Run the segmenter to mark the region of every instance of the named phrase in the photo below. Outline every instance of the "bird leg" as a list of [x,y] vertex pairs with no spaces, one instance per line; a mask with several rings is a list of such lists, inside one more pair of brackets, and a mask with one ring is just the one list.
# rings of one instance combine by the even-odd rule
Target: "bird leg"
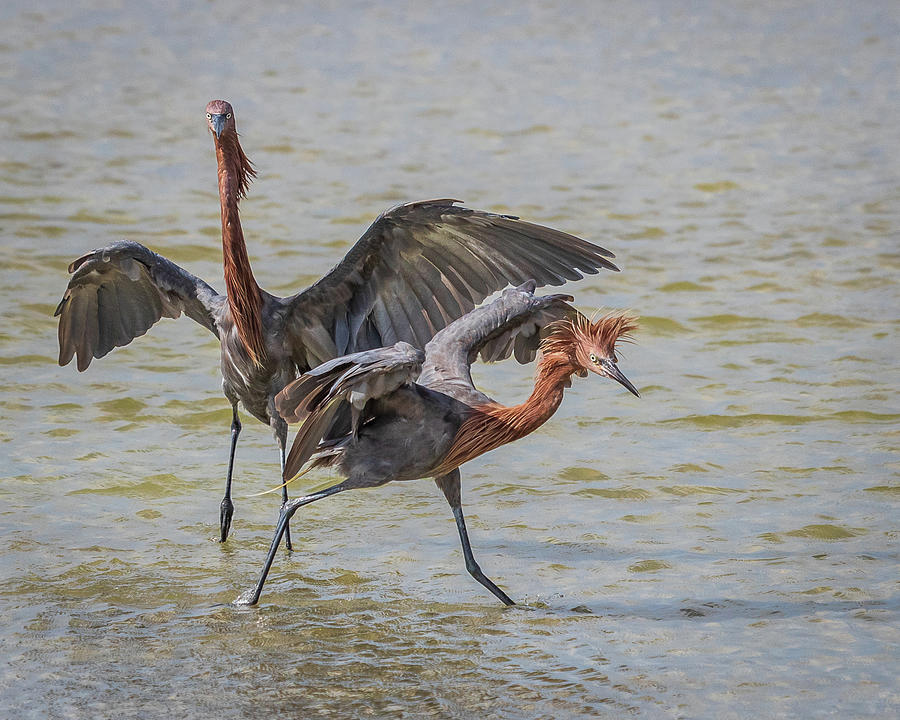
[[226,480],[225,494],[220,506],[220,542],[225,542],[230,529],[234,508],[231,498],[232,476],[237,440],[242,428],[238,415],[237,404],[233,402],[233,419],[231,427],[231,441],[229,461]]
[[[283,477],[286,460],[286,426],[285,433],[280,433],[278,438],[280,453],[280,460],[281,474]],[[290,552],[292,551],[292,545],[289,524],[285,526],[284,543],[285,541],[285,549]],[[288,502],[288,496],[286,484],[282,484],[282,509]]]
[[235,604],[242,605],[254,605],[258,602],[262,589],[272,565],[282,537],[286,531],[290,519],[299,507],[348,489],[348,485],[343,482],[307,496],[299,497],[285,504],[281,509],[275,532],[264,566],[257,584],[254,589],[246,591],[235,600]]
[[474,558],[468,536],[461,504],[460,474],[458,468],[445,475],[435,478],[436,485],[442,490],[452,509],[458,529],[467,570],[469,574],[492,593],[507,606],[515,605],[514,601],[483,573],[480,567]]

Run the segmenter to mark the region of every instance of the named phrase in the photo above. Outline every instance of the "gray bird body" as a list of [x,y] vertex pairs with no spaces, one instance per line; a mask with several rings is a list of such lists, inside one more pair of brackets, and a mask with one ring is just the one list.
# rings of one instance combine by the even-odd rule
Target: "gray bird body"
[[[302,467],[333,467],[344,480],[329,488],[285,503],[266,562],[256,587],[237,600],[244,605],[257,603],[286,524],[300,506],[346,490],[375,487],[388,482],[433,477],[453,509],[469,573],[507,606],[514,602],[483,573],[472,555],[462,511],[459,466],[469,459],[524,436],[542,424],[556,411],[573,374],[586,375],[589,371],[618,381],[637,396],[638,392],[615,366],[615,341],[635,326],[627,316],[608,316],[593,324],[569,305],[570,295],[534,296],[535,282],[529,282],[504,291],[498,299],[459,318],[434,335],[421,351],[403,342],[338,358],[308,372],[282,390],[274,401],[280,414],[288,420],[302,422],[284,466],[283,479],[289,482]],[[506,409],[474,387],[469,368],[479,355],[488,362],[515,356],[520,363],[531,362],[542,348],[533,395],[523,404]],[[352,428],[341,437],[325,436],[336,414],[350,403],[356,408]]]
[[428,477],[436,459],[446,454],[469,408],[451,397],[418,385],[407,385],[374,402],[367,410],[372,419],[361,429],[357,438],[346,437],[334,447],[334,465],[337,473],[346,478],[348,487],[375,487],[390,481],[404,481]]
[[[475,387],[469,370],[479,353],[489,362],[505,359],[515,351],[521,364],[534,360],[543,328],[576,312],[566,301],[572,297],[564,295],[534,296],[535,283],[529,282],[515,289],[511,288],[489,304],[472,311],[437,333],[421,352],[405,343],[338,358],[308,373],[288,387],[275,400],[280,413],[291,422],[312,416],[309,428],[302,426],[284,471],[289,477],[311,458],[315,466],[334,465],[349,487],[371,487],[395,480],[409,480],[430,476],[438,461],[446,455],[461,426],[475,408],[494,401]],[[325,441],[321,446],[314,430],[317,414],[337,411],[339,401],[350,402],[355,392],[361,428],[342,437]],[[356,377],[353,391],[344,379],[349,375]],[[390,375],[391,384],[374,381]]]

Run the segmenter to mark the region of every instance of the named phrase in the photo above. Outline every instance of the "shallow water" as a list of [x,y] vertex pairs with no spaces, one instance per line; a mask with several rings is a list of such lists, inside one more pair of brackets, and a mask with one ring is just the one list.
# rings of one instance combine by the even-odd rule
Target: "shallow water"
[[[890,717],[900,709],[898,646],[898,327],[900,247],[900,15],[894,3],[551,3],[319,8],[183,3],[163,17],[139,3],[8,3],[1,9],[4,144],[0,175],[0,343],[3,471],[0,480],[0,716],[22,718],[320,716],[353,717]],[[620,366],[643,392],[640,400],[599,379],[577,381],[557,415],[535,435],[464,466],[464,499],[476,558],[520,605],[507,610],[466,575],[450,510],[429,480],[351,493],[304,508],[293,523],[298,552],[278,558],[258,609],[229,604],[257,578],[277,509],[274,497],[242,497],[277,484],[276,452],[268,430],[247,416],[238,452],[235,533],[225,546],[214,542],[228,446],[229,407],[220,392],[216,340],[188,321],[166,321],[82,373],[56,366],[54,308],[65,286],[68,261],[120,237],[141,241],[222,288],[214,157],[202,110],[214,96],[233,101],[245,149],[261,171],[242,210],[256,276],[268,290],[286,295],[327,271],[381,209],[408,199],[451,196],[574,232],[614,250],[622,269],[568,285],[582,309],[630,307],[644,317],[637,344],[626,348]],[[531,369],[508,364],[476,371],[480,386],[509,403],[528,394]]]

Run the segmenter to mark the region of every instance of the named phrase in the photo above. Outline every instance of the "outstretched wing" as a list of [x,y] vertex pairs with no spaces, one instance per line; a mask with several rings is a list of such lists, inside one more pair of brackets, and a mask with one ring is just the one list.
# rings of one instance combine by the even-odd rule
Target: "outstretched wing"
[[204,281],[138,243],[123,241],[87,253],[70,264],[68,270],[73,275],[54,315],[59,317],[58,337],[60,349],[59,365],[67,365],[77,352],[77,369],[84,372],[93,358],[103,357],[115,347],[123,346],[144,333],[162,317],[178,318],[182,312],[218,336],[215,318],[226,300]]
[[518,287],[505,290],[498,299],[465,315],[436,334],[425,346],[426,358],[418,384],[440,391],[473,405],[491,402],[490,398],[474,388],[469,368],[479,354],[486,363],[502,360],[514,353],[517,360],[524,364],[534,360],[545,327],[554,322],[576,314],[576,310],[566,302],[572,300],[571,296],[559,294],[534,297],[535,283],[530,281]]
[[305,291],[285,300],[287,307],[286,329],[292,342],[298,367],[313,367],[328,358],[373,347],[388,346],[402,340],[422,349],[435,333],[476,307],[486,296],[506,286],[534,279],[537,285],[559,285],[605,268],[619,270],[608,258],[615,257],[609,251],[571,235],[513,217],[472,210],[454,204],[459,201],[445,199],[403,204],[382,214],[334,269]]
[[304,422],[295,438],[285,463],[283,479],[291,479],[307,461],[330,426],[342,402],[347,401],[353,409],[354,431],[357,416],[369,400],[389,394],[401,386],[411,382],[419,375],[425,355],[422,351],[404,342],[399,342],[392,346],[364,351],[337,358],[323,364],[306,373],[288,385],[275,398],[276,409],[287,422]]

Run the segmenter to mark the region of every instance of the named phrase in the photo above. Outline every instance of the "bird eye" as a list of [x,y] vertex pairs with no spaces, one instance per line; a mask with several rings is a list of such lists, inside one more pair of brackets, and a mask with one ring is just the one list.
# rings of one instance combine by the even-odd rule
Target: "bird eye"
[[207,119],[211,119],[212,116],[211,113],[207,113],[206,115]]
[[230,112],[226,114],[226,118],[231,118],[231,114],[232,115]]
[[591,353],[589,357],[590,361],[594,364],[599,364],[599,358],[593,353]]

